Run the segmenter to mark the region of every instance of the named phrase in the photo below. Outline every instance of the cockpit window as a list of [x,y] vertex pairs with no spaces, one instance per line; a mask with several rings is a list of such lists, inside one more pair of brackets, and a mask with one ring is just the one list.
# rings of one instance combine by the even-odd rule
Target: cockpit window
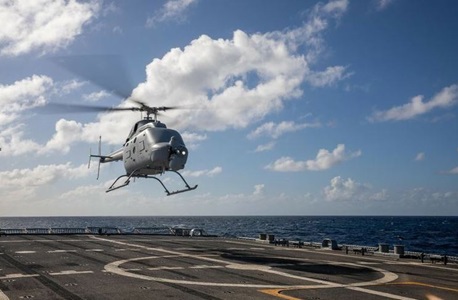
[[129,134],[128,139],[129,139],[135,134],[138,129],[146,124],[154,122],[153,120],[139,120],[132,128],[132,129]]

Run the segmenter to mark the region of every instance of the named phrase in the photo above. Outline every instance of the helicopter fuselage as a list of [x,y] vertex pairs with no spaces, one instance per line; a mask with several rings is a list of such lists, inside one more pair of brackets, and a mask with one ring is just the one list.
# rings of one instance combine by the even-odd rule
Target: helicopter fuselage
[[180,134],[176,131],[172,129],[168,129],[164,124],[158,121],[148,120],[141,120],[135,124],[124,145],[122,157],[127,174],[140,175],[150,175],[159,174],[169,170],[176,171],[183,169],[186,163],[188,155],[188,151]]
[[[118,177],[105,192],[109,192],[127,186],[132,178],[149,178],[157,180],[165,190],[168,196],[189,191],[195,190],[198,185],[190,186],[178,171],[184,169],[188,156],[188,151],[180,134],[175,130],[166,128],[166,125],[157,120],[156,116],[158,110],[162,110],[169,109],[164,107],[158,108],[154,108],[148,107],[155,115],[154,119],[148,117],[139,121],[134,125],[125,142],[123,147],[107,155],[101,155],[101,137],[99,143],[99,155],[90,154],[89,165],[91,160],[94,156],[99,159],[98,175],[100,171],[100,163],[107,163],[122,160],[125,168],[126,174]],[[154,175],[165,173],[167,171],[177,174],[185,184],[185,188],[170,192],[162,181]],[[123,178],[126,179],[118,185],[118,181]]]

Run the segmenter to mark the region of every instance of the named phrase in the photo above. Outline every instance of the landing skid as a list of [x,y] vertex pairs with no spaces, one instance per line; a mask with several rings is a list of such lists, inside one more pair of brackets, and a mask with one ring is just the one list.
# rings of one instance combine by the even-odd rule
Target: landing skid
[[[126,186],[130,183],[130,179],[133,178],[149,178],[157,180],[162,186],[164,188],[167,195],[168,196],[176,194],[190,191],[194,190],[199,186],[197,185],[196,185],[192,187],[190,186],[179,172],[171,170],[167,172],[172,172],[178,174],[184,183],[186,187],[187,188],[179,190],[171,192],[170,192],[164,184],[160,179],[152,175],[135,175],[133,174],[137,171],[132,172],[130,175],[122,175],[118,177],[106,191],[107,193]],[[115,185],[119,179],[126,177],[128,178],[121,184],[116,186]]]

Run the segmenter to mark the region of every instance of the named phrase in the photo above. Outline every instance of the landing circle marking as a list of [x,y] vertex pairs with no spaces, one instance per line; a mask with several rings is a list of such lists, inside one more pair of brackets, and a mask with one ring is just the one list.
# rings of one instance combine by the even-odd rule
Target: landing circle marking
[[[246,283],[242,284],[236,283],[209,282],[203,281],[179,280],[138,274],[126,269],[121,268],[121,265],[131,262],[146,260],[157,259],[161,256],[148,256],[146,257],[142,257],[116,261],[108,264],[105,266],[105,270],[108,272],[123,276],[151,281],[171,283],[187,285],[210,286],[221,287],[240,287],[264,289],[269,288],[307,289],[314,288],[359,287],[383,284],[396,280],[399,277],[394,273],[376,267],[365,265],[363,267],[373,270],[382,274],[384,276],[375,280],[364,282],[359,282],[348,284],[342,284],[301,276],[294,275],[279,271],[274,270],[269,266],[250,264],[235,264],[224,262],[226,263],[225,268],[246,271],[259,271],[278,275],[284,277],[293,277],[296,279],[318,283],[320,284],[296,285],[274,285],[252,284]],[[340,262],[326,262],[330,265],[334,265],[337,264],[351,266],[362,267],[362,265],[352,263]],[[199,257],[194,258],[199,259]]]

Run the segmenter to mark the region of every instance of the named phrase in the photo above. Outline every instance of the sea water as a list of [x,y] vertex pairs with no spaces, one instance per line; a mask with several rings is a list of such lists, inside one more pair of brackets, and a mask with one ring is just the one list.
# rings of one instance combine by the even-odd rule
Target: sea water
[[377,247],[379,243],[388,243],[391,248],[395,245],[405,245],[405,250],[458,256],[458,217],[376,216],[138,216],[132,217],[111,217],[0,217],[0,228],[40,228],[63,227],[75,228],[96,227],[116,227],[126,231],[131,231],[135,228],[144,227],[174,227],[203,228],[207,233],[227,237],[246,237],[257,238],[260,233],[273,234],[277,238],[284,238],[290,240],[300,240],[308,242],[320,242],[326,238],[334,239],[340,244],[360,245]]

